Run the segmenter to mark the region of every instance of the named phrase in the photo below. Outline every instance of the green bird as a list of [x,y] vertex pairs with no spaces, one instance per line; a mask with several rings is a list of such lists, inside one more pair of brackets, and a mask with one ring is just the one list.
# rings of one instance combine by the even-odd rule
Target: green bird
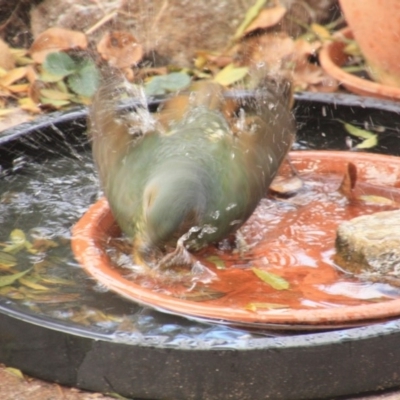
[[197,81],[187,89],[166,100],[155,113],[151,113],[144,102],[133,109],[121,107],[121,99],[131,96],[127,83],[112,80],[104,83],[95,96],[89,114],[93,153],[101,184],[113,214],[122,231],[133,240],[133,258],[135,263],[151,267],[157,266],[167,268],[176,265],[193,265],[193,259],[189,252],[196,251],[212,243],[220,241],[236,231],[251,215],[266,192],[290,148],[295,136],[295,123],[290,109],[291,97],[286,83],[264,80],[250,95],[237,91],[235,95],[229,95],[221,85],[211,81]]

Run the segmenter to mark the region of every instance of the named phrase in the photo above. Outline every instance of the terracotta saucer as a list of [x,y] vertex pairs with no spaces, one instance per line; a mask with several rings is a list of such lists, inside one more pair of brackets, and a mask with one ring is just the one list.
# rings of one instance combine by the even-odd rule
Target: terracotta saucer
[[359,95],[366,96],[370,96],[379,98],[396,100],[400,99],[400,88],[385,85],[366,79],[361,78],[354,75],[343,70],[341,67],[347,60],[349,56],[344,53],[344,49],[347,44],[340,40],[340,36],[344,37],[347,39],[354,39],[350,28],[345,28],[336,35],[338,41],[328,42],[325,43],[319,54],[319,58],[321,65],[326,72],[340,82],[348,90]]
[[[367,304],[353,305],[326,306],[295,308],[249,309],[245,307],[231,307],[227,300],[197,301],[174,297],[167,294],[144,287],[121,273],[121,269],[114,265],[104,246],[107,240],[120,234],[106,200],[102,198],[92,206],[73,228],[72,248],[77,259],[88,274],[111,290],[129,299],[154,308],[194,318],[202,318],[226,323],[263,326],[278,325],[292,325],[297,328],[309,329],[309,327],[327,329],[341,326],[358,325],[373,321],[400,316],[400,299],[387,298],[379,302],[372,301]],[[321,175],[321,180],[325,179],[323,174],[344,174],[348,162],[355,163],[359,169],[359,179],[366,181],[371,185],[376,184],[388,186],[400,191],[400,157],[352,152],[326,151],[299,151],[290,153],[292,162],[302,175],[314,171]],[[248,281],[248,274],[253,274],[239,268],[237,273],[242,275],[240,282]],[[215,269],[215,273],[223,280],[227,271]],[[236,284],[234,289],[235,293],[240,291]],[[231,293],[226,296],[234,296],[233,289]]]

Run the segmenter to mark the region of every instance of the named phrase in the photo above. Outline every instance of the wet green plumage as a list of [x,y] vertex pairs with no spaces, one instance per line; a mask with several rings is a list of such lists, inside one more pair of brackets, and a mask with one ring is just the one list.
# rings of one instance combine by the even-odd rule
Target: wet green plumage
[[144,108],[128,111],[119,111],[117,106],[121,96],[121,85],[106,83],[95,97],[90,113],[93,153],[102,186],[116,220],[124,232],[133,239],[135,260],[140,263],[152,264],[158,261],[166,251],[176,247],[178,238],[192,230],[182,242],[188,250],[196,250],[210,243],[220,241],[241,226],[252,213],[267,189],[289,149],[294,137],[294,124],[287,97],[283,94],[283,89],[273,85],[271,90],[264,86],[257,88],[252,98],[227,99],[221,86],[208,81],[195,83],[188,91],[169,100],[160,111],[153,116]]

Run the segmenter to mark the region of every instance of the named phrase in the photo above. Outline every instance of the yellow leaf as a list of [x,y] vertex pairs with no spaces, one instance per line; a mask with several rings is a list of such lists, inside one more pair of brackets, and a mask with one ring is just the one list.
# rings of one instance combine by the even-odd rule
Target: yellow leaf
[[30,84],[14,84],[16,85],[11,85],[7,87],[8,89],[9,90],[14,93],[21,93],[26,92],[29,90]]
[[0,252],[0,265],[8,269],[16,265],[17,265],[17,259],[12,255],[7,252],[1,251]]
[[57,100],[44,97],[41,97],[40,100],[43,105],[48,105],[53,107],[57,109],[67,105],[71,103],[70,102],[66,100]]
[[18,111],[18,108],[10,108],[8,109],[0,109],[0,117],[3,117],[11,114]]
[[49,99],[54,100],[68,100],[74,97],[74,95],[57,90],[49,89],[42,89],[40,92],[43,96]]
[[388,198],[380,196],[372,195],[362,195],[358,197],[360,198],[359,199],[366,203],[374,204],[379,205],[387,205],[396,206],[397,204],[396,202]]
[[20,278],[19,281],[19,283],[23,285],[32,289],[44,291],[47,291],[51,289],[47,287],[39,284],[27,278]]
[[224,86],[228,86],[234,83],[243,79],[248,73],[248,67],[236,67],[232,64],[228,64],[227,66],[217,73],[215,77],[214,76],[214,81]]
[[378,140],[377,135],[375,135],[371,137],[367,139],[366,139],[360,143],[355,146],[355,148],[360,149],[368,149],[374,147],[378,144]]
[[330,32],[324,26],[314,23],[312,24],[311,25],[311,30],[317,35],[319,39],[323,41],[330,40],[332,39]]
[[15,368],[9,367],[7,367],[6,366],[5,371],[21,379],[24,379],[24,376],[20,370]]
[[38,106],[30,97],[25,97],[27,98],[22,98],[18,100],[18,102],[20,106],[21,109],[27,111],[34,113],[41,113],[41,109]]
[[251,269],[258,278],[272,287],[277,290],[281,290],[288,289],[289,287],[289,283],[283,278],[277,275],[265,270],[253,267]]
[[244,31],[243,34],[246,34],[250,32],[254,31],[258,29],[265,29],[273,26],[277,24],[283,17],[286,14],[287,10],[285,7],[279,5],[272,8],[267,8],[260,11],[258,15],[249,25]]
[[27,73],[27,68],[25,67],[18,67],[20,68],[15,68],[11,70],[5,75],[0,78],[0,84],[7,87],[16,82],[25,77]]
[[242,35],[245,30],[249,25],[257,16],[266,3],[266,0],[257,0],[255,4],[248,10],[243,21],[237,30],[234,36],[234,39],[237,39],[242,36]]

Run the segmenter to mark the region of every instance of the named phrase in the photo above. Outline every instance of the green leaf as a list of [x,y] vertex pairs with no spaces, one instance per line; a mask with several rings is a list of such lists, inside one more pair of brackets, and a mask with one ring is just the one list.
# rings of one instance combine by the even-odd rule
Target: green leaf
[[374,147],[378,144],[378,140],[377,135],[374,135],[374,136],[364,140],[364,141],[356,145],[355,148],[360,149],[366,149]]
[[167,94],[165,93],[169,92],[174,92],[182,89],[188,86],[191,80],[190,76],[188,74],[181,72],[176,72],[165,75],[162,75],[153,77],[145,86],[145,90],[146,94],[150,96]]
[[51,75],[56,76],[60,76],[64,77],[69,75],[75,72],[77,68],[77,64],[74,59],[71,58],[68,54],[61,52],[55,52],[47,55],[47,56],[43,64],[43,68]]
[[234,39],[238,39],[243,33],[249,25],[257,16],[266,3],[266,0],[257,0],[255,4],[251,7],[248,10],[243,21],[235,33],[234,38]]
[[264,282],[268,284],[272,287],[277,290],[281,290],[288,289],[290,285],[289,284],[285,279],[277,275],[267,271],[258,268],[252,267],[254,268],[251,268],[255,275]]
[[214,81],[224,86],[228,86],[234,83],[243,79],[248,73],[248,67],[236,67],[232,64],[228,64],[228,65],[218,72],[214,78]]
[[85,97],[89,97],[93,96],[97,89],[99,85],[100,75],[94,63],[90,61],[85,61],[80,65],[78,70],[73,74],[68,77],[67,82],[68,86],[77,94]]
[[0,265],[2,265],[8,268],[10,268],[16,265],[17,265],[17,260],[13,255],[8,253],[9,252],[0,251]]
[[371,132],[357,127],[351,124],[340,121],[344,123],[344,127],[348,133],[359,138],[364,139],[366,139],[364,141],[355,146],[355,148],[360,149],[366,149],[374,147],[378,144],[378,135]]
[[374,136],[376,136],[377,135],[371,132],[357,127],[353,125],[342,121],[347,132],[352,135],[363,139],[368,139]]
[[0,287],[8,286],[14,283],[14,282],[22,277],[30,271],[31,271],[32,268],[30,268],[26,270],[21,272],[10,275],[0,276]]

